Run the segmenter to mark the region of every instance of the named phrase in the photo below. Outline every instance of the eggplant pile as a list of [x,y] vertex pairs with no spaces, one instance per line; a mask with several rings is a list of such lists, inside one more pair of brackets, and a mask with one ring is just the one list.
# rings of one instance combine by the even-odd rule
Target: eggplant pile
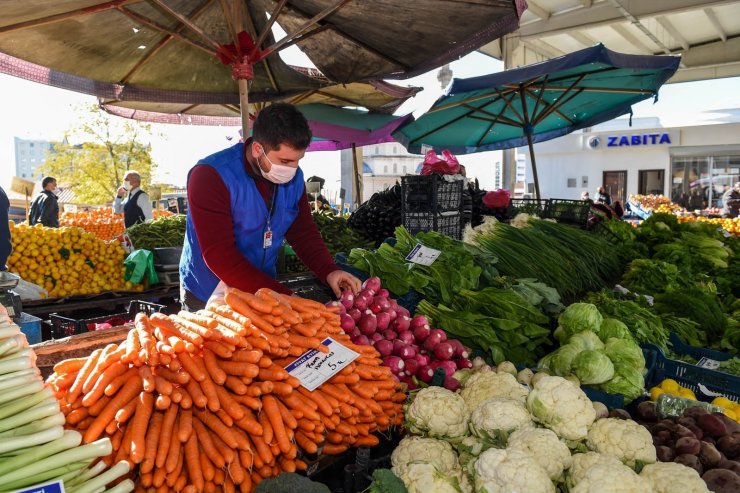
[[401,186],[398,184],[386,190],[373,194],[369,200],[361,205],[350,217],[347,224],[365,238],[374,242],[376,246],[380,245],[385,239],[394,235],[394,229],[402,224],[401,205]]

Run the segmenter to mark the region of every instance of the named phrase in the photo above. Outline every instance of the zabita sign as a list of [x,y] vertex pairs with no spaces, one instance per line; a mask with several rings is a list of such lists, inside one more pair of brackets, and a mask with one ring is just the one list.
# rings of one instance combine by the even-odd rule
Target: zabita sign
[[657,132],[655,133],[647,133],[616,135],[606,135],[590,137],[587,142],[589,147],[593,149],[602,148],[618,148],[658,146],[676,144],[673,140],[669,132]]

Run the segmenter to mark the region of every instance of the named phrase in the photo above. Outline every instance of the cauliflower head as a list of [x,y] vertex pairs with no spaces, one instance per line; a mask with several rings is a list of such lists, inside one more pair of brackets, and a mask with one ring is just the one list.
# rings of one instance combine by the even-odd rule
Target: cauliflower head
[[656,452],[650,432],[644,427],[633,421],[613,418],[606,418],[596,421],[588,432],[587,445],[589,449],[599,452],[614,455],[630,467],[634,467],[637,461],[646,464],[657,462]]
[[409,406],[406,413],[406,420],[407,428],[414,433],[426,436],[435,437],[454,438],[468,434],[469,409],[461,396],[442,387],[431,386],[419,391],[417,395]]
[[524,428],[533,428],[534,424],[529,413],[523,403],[517,400],[504,397],[495,397],[484,401],[473,411],[470,421],[470,428],[474,435],[501,447],[505,446],[511,432]]
[[644,481],[650,483],[654,493],[672,493],[676,491],[676,485],[680,485],[683,493],[708,493],[710,492],[704,480],[701,478],[696,470],[679,463],[671,462],[657,462],[645,466],[640,474]]
[[475,489],[476,493],[509,493],[513,492],[540,493],[555,493],[555,487],[549,478],[547,472],[529,455],[518,450],[490,449],[481,454],[474,465]]
[[572,460],[570,450],[566,444],[561,441],[553,431],[543,428],[534,428],[530,429],[520,429],[510,434],[507,446],[507,450],[518,450],[528,454],[533,458],[544,468],[551,480],[556,481],[561,481],[565,470],[571,467]]
[[471,411],[475,409],[481,402],[494,397],[506,397],[520,401],[525,403],[529,390],[517,382],[514,376],[508,373],[496,373],[492,371],[483,371],[475,373],[468,378],[460,393],[462,397]]
[[547,376],[537,382],[527,398],[527,407],[534,420],[555,432],[559,437],[569,440],[581,440],[587,436],[589,427],[593,424],[596,415],[591,402],[582,390],[575,384],[561,377]]
[[615,465],[597,464],[586,470],[581,480],[574,487],[570,489],[570,493],[654,493],[649,483],[641,478],[630,468],[622,464]]
[[471,490],[470,486],[466,479],[460,474],[450,475],[446,475],[442,473],[432,464],[424,462],[411,462],[407,467],[404,473],[400,478],[404,483],[409,493],[427,493],[431,492],[442,493],[469,493]]
[[590,451],[585,453],[580,453],[572,455],[572,464],[568,474],[568,485],[572,487],[583,479],[587,471],[592,467],[598,465],[602,465],[618,467],[623,465],[619,458],[613,455]]
[[453,474],[459,469],[457,456],[452,447],[448,442],[431,438],[427,438],[415,436],[407,436],[401,440],[399,444],[393,452],[391,456],[392,468],[393,473],[400,477],[405,473],[407,468],[410,463],[419,462],[425,462],[434,465],[441,474],[448,475]]

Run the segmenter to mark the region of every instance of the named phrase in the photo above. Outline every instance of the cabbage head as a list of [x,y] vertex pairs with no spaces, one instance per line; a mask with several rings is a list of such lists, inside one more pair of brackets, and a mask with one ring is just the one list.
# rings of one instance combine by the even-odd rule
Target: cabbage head
[[604,348],[604,344],[599,337],[599,336],[592,332],[588,331],[584,331],[572,335],[567,342],[571,345],[577,346],[583,350],[590,349],[600,350]]
[[610,338],[614,338],[632,340],[634,339],[626,324],[619,320],[611,318],[604,318],[600,327],[599,336],[604,343]]
[[624,368],[628,368],[642,372],[645,367],[645,361],[643,353],[638,344],[630,340],[611,338],[606,341],[606,343],[604,351],[614,365],[617,370]]
[[561,314],[558,319],[559,324],[562,329],[559,335],[556,330],[556,335],[561,343],[568,340],[575,333],[586,331],[590,331],[598,334],[603,318],[595,305],[587,303],[574,303],[567,307]]
[[628,368],[620,368],[618,372],[615,372],[614,377],[600,386],[601,389],[611,394],[623,394],[625,401],[625,405],[642,395],[645,383],[642,373],[640,371]]
[[599,384],[609,381],[614,375],[614,366],[610,359],[603,353],[597,350],[588,349],[579,353],[572,362],[572,368],[574,373],[578,377],[582,384]]
[[580,347],[573,345],[567,344],[562,346],[553,353],[550,362],[550,368],[555,375],[560,376],[566,376],[572,373],[572,365],[573,361],[582,350]]

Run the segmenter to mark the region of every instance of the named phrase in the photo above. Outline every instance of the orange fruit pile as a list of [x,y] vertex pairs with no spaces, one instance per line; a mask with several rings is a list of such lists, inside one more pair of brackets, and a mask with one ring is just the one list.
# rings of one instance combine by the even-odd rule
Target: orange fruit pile
[[60,219],[60,225],[64,226],[79,227],[103,240],[111,240],[123,233],[124,227],[123,214],[114,214],[111,208],[106,207],[86,212],[67,212],[63,213]]

